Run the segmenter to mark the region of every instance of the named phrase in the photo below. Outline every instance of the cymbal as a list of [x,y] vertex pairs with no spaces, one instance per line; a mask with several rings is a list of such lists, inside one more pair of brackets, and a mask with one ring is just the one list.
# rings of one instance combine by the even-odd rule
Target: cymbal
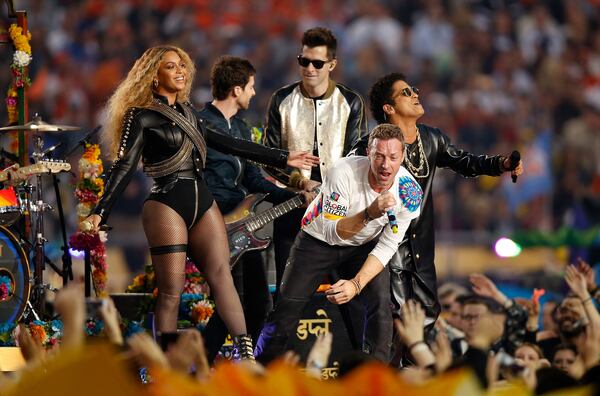
[[28,131],[51,132],[55,132],[76,131],[82,129],[76,126],[62,125],[50,124],[43,121],[40,116],[36,115],[33,120],[29,122],[24,125],[16,125],[12,126],[0,127],[0,132],[16,131],[21,130]]

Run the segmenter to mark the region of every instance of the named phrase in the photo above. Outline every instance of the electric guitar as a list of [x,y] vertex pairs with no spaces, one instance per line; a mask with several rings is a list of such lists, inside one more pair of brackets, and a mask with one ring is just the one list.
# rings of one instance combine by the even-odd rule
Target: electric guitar
[[260,238],[255,235],[255,232],[270,222],[294,209],[301,207],[304,203],[304,196],[298,195],[259,214],[255,214],[255,207],[265,198],[267,194],[260,193],[247,196],[234,210],[224,217],[228,236],[230,255],[230,267],[233,268],[237,263],[242,255],[247,252],[266,249],[271,242],[271,238]]
[[[57,173],[63,171],[68,171],[71,169],[71,165],[67,162],[61,161],[39,161],[39,162],[28,166],[20,167],[14,170],[18,178],[24,180],[28,177],[35,174],[46,173]],[[7,181],[9,177],[9,173],[7,169],[0,171],[0,182]]]

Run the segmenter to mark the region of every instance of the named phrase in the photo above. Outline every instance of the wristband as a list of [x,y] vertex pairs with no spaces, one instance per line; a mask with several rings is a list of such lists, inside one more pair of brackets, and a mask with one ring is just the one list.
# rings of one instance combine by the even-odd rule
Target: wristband
[[360,284],[358,280],[354,279],[349,280],[353,283],[356,289],[356,295],[359,295],[362,289]]
[[363,221],[363,225],[367,226],[366,225],[371,221],[375,219],[371,217],[368,212],[368,208],[365,208],[363,214],[364,216]]
[[587,298],[583,300],[582,299],[582,304],[584,304],[590,301],[592,301],[592,297],[591,296]]

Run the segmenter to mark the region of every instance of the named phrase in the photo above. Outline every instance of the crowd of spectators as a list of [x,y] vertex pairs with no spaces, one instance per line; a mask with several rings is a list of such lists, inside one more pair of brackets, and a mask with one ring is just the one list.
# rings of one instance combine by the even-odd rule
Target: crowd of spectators
[[[48,121],[90,128],[101,123],[104,103],[133,61],[148,47],[170,41],[188,50],[198,69],[193,98],[199,108],[210,98],[208,77],[210,65],[219,55],[228,54],[249,58],[257,68],[257,97],[245,117],[251,125],[262,125],[268,100],[274,90],[297,79],[298,35],[310,26],[324,26],[332,29],[340,41],[339,66],[334,78],[365,95],[375,79],[385,73],[402,70],[420,90],[421,101],[427,109],[426,123],[442,128],[458,146],[477,153],[506,153],[520,148],[526,165],[526,173],[518,186],[498,185],[499,181],[483,178],[476,183],[465,182],[450,174],[441,173],[436,196],[438,230],[508,231],[518,228],[551,230],[561,226],[585,228],[598,221],[600,189],[600,34],[598,26],[600,7],[595,1],[459,0],[396,1],[336,0],[313,1],[213,0],[128,0],[113,4],[98,0],[16,1],[17,9],[27,9],[32,38],[33,60],[30,70],[33,81],[29,94],[31,112],[38,112]],[[9,72],[0,74],[0,86],[8,87]],[[9,57],[1,57],[0,67],[8,72]]]
[[[537,292],[529,299],[510,299],[485,275],[472,273],[463,285],[443,285],[439,293],[443,303],[443,313],[432,329],[424,330],[425,312],[418,303],[408,300],[394,323],[398,336],[397,341],[404,351],[400,366],[396,371],[379,363],[369,375],[368,387],[376,387],[379,391],[348,387],[344,394],[394,394],[393,389],[406,389],[410,385],[426,386],[433,381],[438,383],[435,394],[483,394],[486,389],[493,394],[537,394],[558,391],[562,394],[598,394],[600,382],[600,316],[597,305],[600,294],[594,272],[584,260],[567,267],[563,280],[569,289],[562,299],[542,303]],[[234,372],[218,365],[214,369],[208,363],[201,333],[195,328],[181,332],[168,343],[163,342],[166,335],[158,336],[159,342],[143,330],[125,338],[121,331],[119,314],[110,298],[98,309],[103,323],[101,338],[113,345],[121,381],[117,387],[129,386],[143,394],[259,394],[279,393],[276,380],[268,380],[280,363],[306,371],[306,378],[334,380],[333,384],[318,384],[299,377],[285,385],[305,395],[333,391],[336,383],[344,382],[356,370],[376,362],[372,356],[360,351],[339,351],[334,372],[329,368],[334,334],[326,331],[315,336],[314,343],[304,362],[292,351],[287,351],[276,363],[265,368],[253,360],[244,360]],[[32,384],[69,384],[43,375],[42,368],[61,367],[68,372],[70,365],[84,364],[85,348],[92,340],[85,341],[85,323],[90,314],[84,303],[82,287],[74,282],[58,292],[53,308],[63,323],[62,343],[47,352],[26,326],[19,327],[15,338],[27,362],[25,367],[10,375],[0,375],[0,393],[20,394]],[[466,370],[473,374],[469,387],[456,388],[456,381],[448,380],[458,370]],[[229,392],[219,391],[218,377],[230,384]],[[85,381],[104,373],[89,370],[83,374]],[[58,394],[67,388],[46,388],[46,394]],[[380,389],[387,374],[386,388]],[[64,353],[71,358],[60,358]]]

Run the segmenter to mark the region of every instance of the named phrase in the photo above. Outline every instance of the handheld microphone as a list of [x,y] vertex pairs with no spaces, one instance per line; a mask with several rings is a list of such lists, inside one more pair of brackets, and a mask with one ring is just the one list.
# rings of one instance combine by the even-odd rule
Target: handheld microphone
[[[521,159],[520,151],[514,150],[511,154],[509,158],[510,160],[510,166],[509,171],[511,171],[515,170],[518,165],[518,164]],[[512,176],[511,174],[512,182],[514,183],[518,182],[517,181],[518,176],[513,174]]]
[[393,211],[394,210],[389,210],[385,213],[387,213],[388,220],[393,233],[395,234],[398,233],[398,227],[397,220]]

